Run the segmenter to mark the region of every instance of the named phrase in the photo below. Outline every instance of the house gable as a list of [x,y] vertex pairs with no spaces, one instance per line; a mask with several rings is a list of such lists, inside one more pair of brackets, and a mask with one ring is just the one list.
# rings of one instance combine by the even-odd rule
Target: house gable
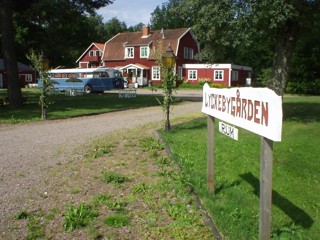
[[96,67],[100,66],[100,63],[102,58],[104,46],[104,44],[102,43],[93,42],[83,53],[78,59],[78,60],[75,62],[79,64],[79,67],[84,67],[86,68],[92,65],[92,67]]

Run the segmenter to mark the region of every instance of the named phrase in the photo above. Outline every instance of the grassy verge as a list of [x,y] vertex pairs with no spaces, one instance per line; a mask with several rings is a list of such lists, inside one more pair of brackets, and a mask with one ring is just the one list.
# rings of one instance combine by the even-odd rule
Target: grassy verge
[[[25,202],[6,226],[0,226],[3,239],[134,239],[138,240],[147,239],[213,239],[212,234],[209,229],[204,223],[202,214],[196,206],[194,197],[186,187],[183,178],[177,170],[175,164],[166,154],[163,143],[159,142],[153,135],[155,124],[136,129],[119,131],[105,138],[97,139],[93,142],[81,148],[81,154],[77,151],[78,157],[73,161],[71,157],[68,162],[55,166],[48,171],[47,180],[43,181],[45,185],[34,191],[35,195],[26,197]],[[38,195],[37,193],[45,188],[45,194]]]
[[[73,97],[67,96],[63,93],[54,94],[50,96],[50,101],[51,103],[47,109],[48,119],[61,119],[84,115],[103,113],[120,110],[160,105],[154,96],[149,96],[143,95],[130,99],[119,99],[118,94],[105,92],[104,94],[91,94]],[[8,105],[0,106],[0,123],[15,123],[36,121],[40,121],[40,107],[38,103],[39,95],[36,89],[23,89],[23,95],[28,97],[27,103],[21,108],[16,110],[11,110]],[[5,96],[7,91],[2,89],[0,91],[0,96]]]
[[[181,168],[186,181],[193,185],[213,218],[222,234],[228,239],[256,239],[258,235],[259,213],[259,199],[260,137],[247,131],[239,129],[239,141],[235,141],[220,134],[216,129],[215,196],[210,194],[206,190],[206,161],[207,137],[206,118],[202,118],[172,128],[172,133],[163,132],[164,137],[169,144]],[[320,97],[297,97],[289,96],[284,98],[284,118],[282,142],[274,144],[273,185],[272,228],[272,239],[320,239],[320,197],[319,193],[320,187],[319,173],[320,169],[320,163],[319,159],[320,153]]]

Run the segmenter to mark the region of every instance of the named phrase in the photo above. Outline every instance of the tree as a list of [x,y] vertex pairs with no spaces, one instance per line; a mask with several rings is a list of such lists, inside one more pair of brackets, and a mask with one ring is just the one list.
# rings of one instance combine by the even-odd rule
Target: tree
[[177,28],[188,27],[192,24],[192,20],[196,20],[195,19],[191,17],[194,15],[192,9],[190,9],[186,8],[185,4],[185,0],[170,0],[169,2],[163,3],[160,8],[160,6],[157,6],[155,10],[151,13],[151,18],[150,20],[152,29],[173,29]]
[[271,77],[268,85],[272,89],[279,95],[283,95],[285,88],[292,56],[294,52],[297,40],[301,37],[300,33],[305,29],[311,26],[310,22],[314,21],[314,16],[319,13],[319,0],[294,0],[290,1],[284,0],[221,0],[217,1],[203,0],[185,0],[188,9],[193,9],[197,14],[197,21],[194,22],[194,28],[198,37],[201,41],[204,48],[202,59],[222,59],[227,56],[229,51],[234,51],[233,56],[237,54],[239,49],[250,49],[254,46],[261,43],[265,46],[273,46],[273,60]]
[[60,63],[67,63],[74,62],[74,59],[79,55],[81,47],[88,44],[86,35],[82,37],[88,31],[83,31],[82,27],[87,26],[87,16],[94,14],[96,9],[113,3],[113,0],[84,0],[66,1],[60,0],[56,1],[46,0],[32,0],[28,1],[18,0],[0,0],[2,51],[6,65],[8,77],[8,95],[11,107],[19,107],[22,103],[21,89],[18,75],[15,46],[17,42],[19,55],[24,57],[29,48],[40,52],[44,52],[50,59],[51,64]]
[[121,32],[123,32],[127,30],[127,26],[126,26],[125,22],[120,22],[117,17],[112,18],[112,19],[105,23],[105,28],[104,26],[105,32],[105,36],[107,41],[108,40],[112,37]]
[[12,10],[12,0],[0,0],[0,9],[1,35],[4,63],[5,68],[7,72],[8,88],[8,97],[11,108],[16,108],[22,106],[22,95],[20,86],[20,82],[18,74],[18,69],[14,45],[14,36],[12,18],[13,13]]
[[48,94],[52,87],[51,83],[50,85],[50,80],[48,72],[48,60],[46,59],[42,59],[44,58],[43,54],[37,53],[33,50],[30,50],[29,55],[28,53],[27,57],[30,61],[34,67],[39,73],[41,81],[40,95],[39,100],[39,104],[41,107],[41,116],[42,120],[46,120],[47,118],[47,108],[49,104]]

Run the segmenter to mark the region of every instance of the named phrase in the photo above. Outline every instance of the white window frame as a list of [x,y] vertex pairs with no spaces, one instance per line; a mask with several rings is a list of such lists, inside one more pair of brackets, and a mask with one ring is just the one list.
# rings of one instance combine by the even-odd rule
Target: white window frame
[[184,59],[188,59],[189,55],[189,49],[186,47],[184,47]]
[[197,76],[198,71],[196,70],[188,70],[188,80],[197,80],[198,79]]
[[100,56],[100,51],[98,50],[96,50],[95,53],[96,56]]
[[194,51],[191,47],[189,50],[189,59],[194,59]]
[[91,57],[96,55],[95,54],[94,50],[90,50],[89,53],[90,58]]
[[238,81],[239,79],[239,71],[235,70],[232,70],[231,73],[231,81]]
[[223,81],[224,79],[224,70],[214,70],[214,81]]
[[134,47],[126,47],[125,50],[125,57],[128,58],[134,58]]
[[[143,47],[140,47],[140,58],[148,58],[149,56],[149,47],[145,46],[141,46]],[[147,55],[144,55],[145,54]]]
[[32,82],[33,80],[32,74],[26,74],[26,76],[25,81],[28,82]]
[[153,66],[152,69],[152,80],[157,80],[157,81],[161,80],[160,66]]

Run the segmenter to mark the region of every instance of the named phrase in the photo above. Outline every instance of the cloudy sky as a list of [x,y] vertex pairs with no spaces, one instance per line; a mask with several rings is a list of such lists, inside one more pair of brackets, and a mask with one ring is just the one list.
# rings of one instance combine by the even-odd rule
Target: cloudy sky
[[103,16],[104,22],[106,22],[116,16],[121,22],[125,22],[128,27],[133,26],[141,22],[145,24],[148,24],[152,13],[157,6],[161,6],[163,2],[164,4],[168,0],[114,0],[114,3],[98,10],[97,13]]

